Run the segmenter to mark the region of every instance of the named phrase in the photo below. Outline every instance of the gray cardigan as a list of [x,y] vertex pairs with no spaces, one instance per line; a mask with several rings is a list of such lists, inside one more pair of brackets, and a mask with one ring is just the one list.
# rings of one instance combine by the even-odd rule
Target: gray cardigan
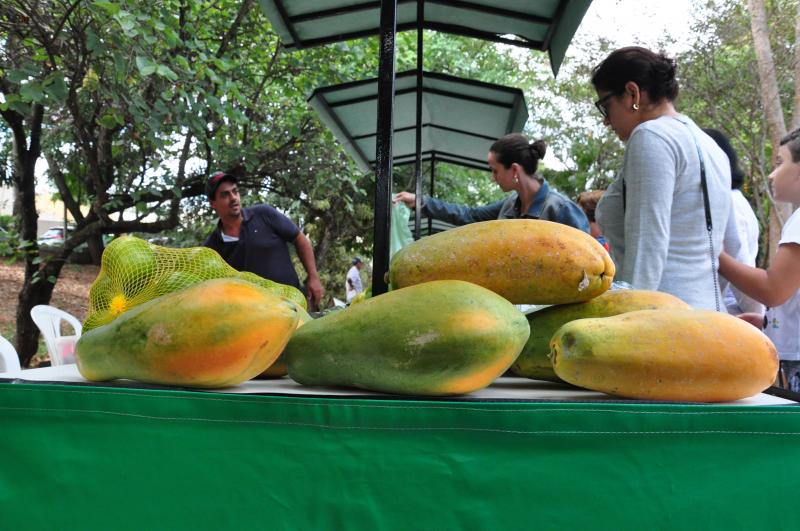
[[[698,309],[716,309],[714,283],[718,255],[723,247],[723,239],[730,209],[730,165],[727,157],[711,138],[700,130],[692,120],[682,114],[675,117],[666,116],[645,122],[636,127],[628,140],[622,168],[616,180],[607,190],[596,209],[597,219],[609,243],[617,271],[615,279],[630,283],[634,288],[657,290],[673,294]],[[698,146],[703,154],[712,215],[714,263],[711,258],[709,236],[706,227],[700,176]],[[626,199],[623,206],[623,181]]]

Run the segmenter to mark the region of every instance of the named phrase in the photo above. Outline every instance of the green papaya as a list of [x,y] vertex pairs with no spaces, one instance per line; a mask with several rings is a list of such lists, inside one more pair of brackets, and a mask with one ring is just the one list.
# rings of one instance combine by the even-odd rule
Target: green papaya
[[307,323],[295,332],[284,352],[290,377],[303,385],[356,387],[379,392],[414,395],[454,395],[468,393],[485,387],[506,371],[519,354],[529,334],[528,320],[510,302],[489,290],[464,281],[444,280],[410,286],[367,299],[343,311],[335,312]]

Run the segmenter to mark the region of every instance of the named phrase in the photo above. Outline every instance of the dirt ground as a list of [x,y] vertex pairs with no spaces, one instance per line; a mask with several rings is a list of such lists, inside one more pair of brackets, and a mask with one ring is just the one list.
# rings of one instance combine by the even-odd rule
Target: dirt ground
[[[88,296],[90,286],[99,272],[99,266],[68,264],[62,270],[61,274],[56,284],[50,304],[71,314],[83,322],[88,312]],[[18,297],[24,279],[24,269],[21,262],[10,264],[0,261],[0,306],[0,329],[5,333],[16,328],[16,309]]]

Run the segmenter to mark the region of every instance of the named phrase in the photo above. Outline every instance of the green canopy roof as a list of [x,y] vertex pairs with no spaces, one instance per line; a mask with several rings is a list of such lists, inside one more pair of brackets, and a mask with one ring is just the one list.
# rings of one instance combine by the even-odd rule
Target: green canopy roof
[[[434,154],[438,160],[481,169],[487,169],[486,156],[492,143],[505,134],[522,131],[528,116],[523,93],[519,89],[475,81],[437,73],[423,72],[422,148],[423,160],[430,159]],[[378,79],[372,79],[316,89],[307,100],[363,171],[369,171],[375,163],[376,146]],[[397,73],[396,84],[393,153],[395,164],[414,162],[416,154],[415,139],[416,71]]]
[[[424,0],[424,29],[428,29],[506,43],[549,52],[552,70],[557,73],[567,48],[592,0]],[[260,4],[285,46],[290,49],[302,48],[378,34],[381,2],[363,0],[259,0]],[[417,28],[416,0],[397,0],[397,31],[412,30]]]

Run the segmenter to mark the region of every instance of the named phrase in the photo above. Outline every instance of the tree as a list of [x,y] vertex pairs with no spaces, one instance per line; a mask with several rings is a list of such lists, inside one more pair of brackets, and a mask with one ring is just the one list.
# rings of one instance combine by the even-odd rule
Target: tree
[[[287,90],[291,71],[300,69],[297,57],[282,54],[277,37],[265,28],[265,21],[252,0],[201,3],[179,0],[142,4],[136,1],[110,2],[29,2],[14,0],[0,6],[0,30],[6,44],[0,57],[2,101],[0,111],[13,139],[14,159],[12,178],[16,191],[21,236],[26,241],[25,278],[18,302],[15,341],[23,365],[27,365],[36,350],[38,331],[28,316],[31,306],[48,303],[64,261],[77,246],[87,241],[99,256],[101,235],[134,232],[154,233],[177,226],[183,200],[202,195],[202,182],[210,167],[244,173],[246,183],[260,188],[299,151],[304,139],[321,134],[311,118],[297,119],[296,91]],[[37,249],[34,165],[43,153],[49,164],[48,175],[78,226],[56,257],[44,258]]]
[[[773,149],[773,162],[778,150],[780,138],[786,134],[786,129],[777,75],[770,42],[770,32],[767,22],[767,10],[764,0],[748,0],[754,47],[757,61],[760,85],[761,99],[766,116],[767,128]],[[791,214],[792,209],[789,204],[774,203],[770,212],[769,233],[769,242],[768,247],[770,256],[777,250],[782,224]],[[800,66],[795,66],[795,75],[794,107],[795,115],[791,123],[800,123],[800,115],[797,110],[800,105]],[[796,18],[796,34],[800,35],[800,14]],[[796,53],[800,59],[800,49]]]

